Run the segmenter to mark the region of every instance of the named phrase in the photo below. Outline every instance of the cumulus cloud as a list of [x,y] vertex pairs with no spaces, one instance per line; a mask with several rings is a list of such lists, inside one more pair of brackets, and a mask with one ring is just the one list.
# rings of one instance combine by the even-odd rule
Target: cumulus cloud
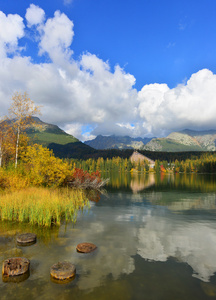
[[40,49],[39,54],[47,53],[53,62],[57,61],[58,63],[60,57],[61,58],[63,54],[68,60],[72,54],[72,52],[69,48],[72,42],[74,34],[73,27],[73,23],[65,14],[60,12],[61,11],[56,11],[53,18],[48,19],[42,29],[43,32],[41,36],[41,40],[39,45]]
[[147,126],[152,133],[160,135],[162,131],[187,128],[200,129],[205,129],[214,128],[216,124],[214,113],[216,106],[216,76],[210,70],[204,69],[192,75],[185,85],[179,85],[175,88],[171,89],[170,90],[166,84],[153,84],[144,86],[138,94],[139,104],[138,109],[140,117],[144,120],[144,126]]
[[40,7],[33,4],[32,3],[28,9],[27,9],[25,17],[27,21],[29,27],[43,23],[43,22],[45,18],[45,14],[44,10],[40,8]]
[[19,50],[18,45],[18,40],[24,36],[24,27],[23,18],[16,14],[12,15],[12,14],[7,15],[7,16],[2,12],[0,10],[0,53],[1,57],[6,55],[6,53],[13,53],[18,50]]
[[[216,128],[216,120],[214,114],[216,110],[216,75],[209,70],[205,69],[193,74],[185,84],[181,84],[171,90],[166,83],[145,85],[139,92],[135,88],[136,78],[131,74],[127,73],[118,65],[112,70],[108,61],[103,60],[94,54],[88,52],[81,54],[78,60],[73,59],[72,43],[74,38],[74,23],[63,13],[56,11],[53,17],[46,19],[44,10],[38,6],[31,4],[27,9],[25,17],[27,24],[26,28],[21,15],[6,15],[0,11],[0,96],[1,114],[5,114],[14,91],[27,91],[30,97],[38,104],[43,104],[42,115],[44,121],[54,123],[83,140],[101,134],[107,135],[114,134],[136,136],[142,136],[147,135],[160,136],[174,130],[187,128],[196,129]],[[28,37],[33,30],[38,38],[34,41],[39,50],[37,60],[23,51],[20,56],[19,39]],[[86,132],[86,126],[90,127]]]

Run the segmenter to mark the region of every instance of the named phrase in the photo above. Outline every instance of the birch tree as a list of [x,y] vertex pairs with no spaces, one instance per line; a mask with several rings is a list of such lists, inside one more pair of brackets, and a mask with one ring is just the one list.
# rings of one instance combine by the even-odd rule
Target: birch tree
[[33,115],[40,114],[40,107],[35,105],[33,100],[31,100],[26,92],[23,94],[17,92],[13,95],[12,99],[12,103],[8,111],[9,113],[9,117],[10,119],[16,135],[15,154],[15,169],[17,166],[19,150],[20,136],[24,131],[26,127],[34,123]]
[[4,120],[1,120],[0,123],[0,167],[2,167],[3,150],[3,125],[2,125]]
[[0,168],[2,165],[2,157],[3,153],[2,148],[2,136],[0,132]]
[[5,116],[0,122],[0,166],[1,168],[3,163],[3,159],[5,160],[12,156],[14,151],[14,146],[15,137],[14,132],[11,127],[10,125],[10,121]]

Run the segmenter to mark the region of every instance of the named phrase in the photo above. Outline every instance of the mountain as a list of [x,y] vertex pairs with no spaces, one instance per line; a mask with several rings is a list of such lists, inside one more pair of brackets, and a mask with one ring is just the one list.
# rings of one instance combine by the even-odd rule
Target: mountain
[[69,134],[68,134],[57,126],[52,124],[46,123],[42,121],[38,118],[37,117],[33,117],[34,121],[34,123],[28,126],[26,130],[27,135],[36,143],[42,144],[43,146],[47,146],[51,143],[54,143],[64,145],[70,143],[79,142],[79,140],[73,136]]
[[50,143],[48,147],[51,150],[53,150],[54,155],[61,158],[69,158],[82,159],[86,157],[90,157],[94,155],[94,153],[96,150],[85,144],[79,141],[77,142],[70,143],[64,144]]
[[95,150],[89,146],[79,141],[78,139],[62,130],[56,125],[51,124],[43,122],[38,117],[33,117],[34,123],[28,126],[26,130],[27,135],[36,143],[42,144],[42,145],[47,147],[52,150],[55,155],[61,158],[75,158],[80,159],[86,155],[92,155]]
[[[97,158],[99,157],[110,158],[114,156],[129,157],[132,153],[132,149],[137,149],[150,158],[152,154],[152,159],[167,159],[168,152],[175,152],[175,156],[179,154],[183,158],[188,153],[189,157],[199,152],[216,151],[216,130],[196,131],[187,129],[177,132],[170,133],[167,137],[161,138],[132,138],[128,136],[105,136],[99,135],[93,140],[83,143],[73,136],[65,132],[56,125],[43,122],[38,118],[34,116],[34,124],[29,125],[26,130],[28,136],[32,139],[34,143],[39,143],[53,150],[54,154],[62,158],[76,158],[80,159]],[[3,121],[1,124],[5,122],[13,122],[11,121]]]
[[190,151],[216,151],[216,130],[199,131],[195,131],[187,129],[179,132],[173,132],[165,138],[154,138],[148,143],[143,147],[143,150],[156,151],[167,151],[171,152]]
[[87,145],[95,149],[142,149],[144,145],[148,143],[151,139],[152,138],[143,138],[143,139],[140,137],[136,138],[132,138],[128,136],[115,136],[117,135],[106,136],[98,135],[95,139],[83,142]]

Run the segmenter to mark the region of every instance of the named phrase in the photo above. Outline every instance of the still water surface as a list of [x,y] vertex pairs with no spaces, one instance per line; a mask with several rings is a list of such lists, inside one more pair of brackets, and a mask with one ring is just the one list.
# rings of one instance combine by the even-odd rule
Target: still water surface
[[[198,175],[157,176],[151,175],[142,177],[114,174],[111,178],[106,194],[100,197],[93,197],[89,208],[79,214],[76,224],[63,224],[58,228],[46,229],[34,228],[24,224],[18,224],[6,222],[0,223],[0,255],[1,261],[9,257],[18,256],[23,256],[31,260],[30,276],[27,280],[18,283],[4,282],[0,278],[0,299],[64,299],[117,299],[146,299],[150,300],[163,299],[191,299],[216,299],[216,176]],[[74,280],[66,284],[57,284],[51,281],[49,270],[54,263],[65,260],[75,263],[77,270],[77,274]],[[16,234],[29,231],[37,233],[38,239],[37,244],[27,247],[20,247],[16,245]],[[82,242],[90,242],[96,244],[98,248],[95,252],[88,254],[76,253],[76,245]]]

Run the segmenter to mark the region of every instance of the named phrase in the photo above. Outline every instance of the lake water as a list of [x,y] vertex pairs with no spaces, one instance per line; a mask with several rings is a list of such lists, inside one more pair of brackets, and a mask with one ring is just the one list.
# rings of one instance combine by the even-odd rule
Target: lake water
[[[93,195],[89,208],[79,214],[76,224],[63,224],[58,228],[47,229],[33,228],[26,224],[19,224],[6,222],[0,223],[0,255],[2,263],[5,258],[16,256],[22,256],[28,258],[31,263],[29,279],[18,283],[0,281],[1,294],[0,299],[41,299],[45,300],[60,299],[110,299],[114,300],[123,299],[174,300],[191,299],[216,299],[216,176],[198,175],[184,175],[136,176],[113,174],[107,189],[107,194],[101,196]],[[66,260],[76,265],[77,274],[74,280],[66,284],[57,284],[50,279],[50,268],[54,263]],[[16,234],[24,232],[36,232],[38,237],[37,243],[28,247],[21,247],[16,245]],[[97,250],[89,254],[76,253],[76,245],[82,242],[90,242],[97,245]]]

